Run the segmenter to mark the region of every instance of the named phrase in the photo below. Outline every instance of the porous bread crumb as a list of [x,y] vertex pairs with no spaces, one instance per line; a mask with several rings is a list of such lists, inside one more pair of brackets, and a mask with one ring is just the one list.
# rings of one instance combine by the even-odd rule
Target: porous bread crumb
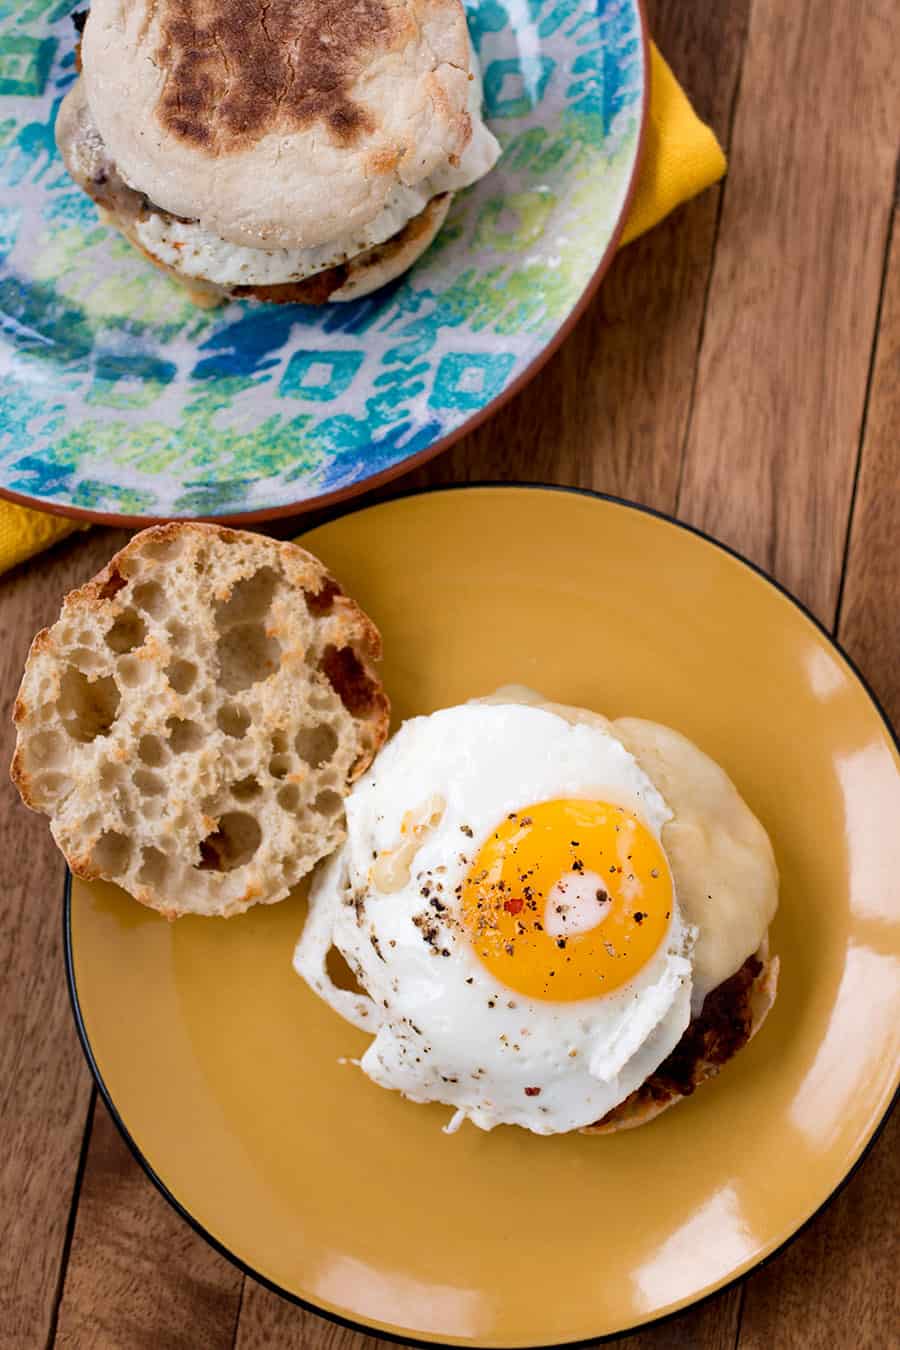
[[211,525],[175,522],[138,533],[95,579],[67,596],[56,624],[36,635],[13,712],[18,741],[10,773],[26,805],[49,816],[55,840],[78,876],[111,880],[165,915],[234,915],[257,903],[275,903],[344,839],[343,800],[352,782],[366,769],[387,735],[389,704],[372,665],[381,656],[380,634],[315,557],[293,544]]

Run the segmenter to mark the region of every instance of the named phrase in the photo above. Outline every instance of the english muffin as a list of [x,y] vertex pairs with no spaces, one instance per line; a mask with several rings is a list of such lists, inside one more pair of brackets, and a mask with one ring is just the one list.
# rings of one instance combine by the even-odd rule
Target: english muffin
[[269,301],[347,300],[364,294],[408,268],[435,237],[455,191],[476,181],[492,168],[500,148],[481,118],[481,81],[460,0],[362,0],[350,6],[331,0],[277,0],[239,5],[230,0],[200,0],[187,8],[176,0],[93,0],[81,38],[81,75],[61,106],[55,134],[68,171],[118,228],[155,263],[184,281],[200,304],[246,295]]
[[317,559],[297,545],[212,525],[173,522],[136,535],[97,577],[66,597],[58,620],[32,643],[14,713],[18,736],[11,774],[26,805],[49,816],[54,837],[76,875],[114,881],[143,903],[171,917],[183,914],[228,915],[281,900],[344,836],[343,798],[386,738],[390,707],[374,667],[382,651],[376,627]]

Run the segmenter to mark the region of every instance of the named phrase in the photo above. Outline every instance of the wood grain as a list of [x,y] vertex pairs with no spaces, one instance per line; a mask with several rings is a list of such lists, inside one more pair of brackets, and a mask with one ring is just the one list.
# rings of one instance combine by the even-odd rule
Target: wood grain
[[3,907],[0,916],[0,998],[4,1030],[0,1042],[0,1137],[3,1141],[0,1164],[0,1345],[12,1349],[45,1344],[52,1324],[68,1222],[91,1089],[90,1078],[74,1033],[63,974],[60,907],[64,869],[43,819],[23,808],[5,773],[13,751],[12,706],[28,647],[35,631],[55,617],[64,591],[92,574],[111,551],[112,535],[99,531],[93,537],[73,536],[27,567],[5,576],[0,588],[0,856],[5,862]]
[[847,569],[839,625],[840,639],[865,673],[895,726],[900,726],[900,210],[895,214],[890,255],[885,278],[882,311],[850,539]]
[[778,576],[827,623],[833,622],[878,304],[884,250],[891,210],[900,108],[900,9],[895,0],[834,0],[826,6],[810,0],[755,0],[742,73],[721,226],[706,317],[680,503],[681,514],[741,550]]
[[360,1335],[344,1327],[328,1322],[286,1302],[249,1279],[246,1283],[234,1350],[270,1350],[271,1346],[283,1350],[384,1350],[388,1343],[376,1337]]
[[[834,1346],[878,1350],[898,1343],[897,1272],[900,1267],[900,1227],[896,1220],[900,1180],[900,1113],[895,1112],[876,1147],[842,1194],[778,1260],[747,1283],[738,1350],[767,1350],[775,1344],[784,1350],[831,1350]],[[900,422],[900,218],[895,218],[870,395],[838,635],[866,674],[896,727],[900,724]]]
[[889,1350],[897,1345],[897,1272],[900,1259],[900,1233],[896,1219],[896,1206],[900,1185],[900,1114],[895,1113],[870,1157],[842,1193],[785,1252],[747,1282],[737,1350]]
[[241,1283],[240,1273],[222,1258],[182,1220],[150,1183],[133,1159],[102,1103],[97,1103],[55,1343],[59,1350],[190,1350],[231,1346],[237,1318]]

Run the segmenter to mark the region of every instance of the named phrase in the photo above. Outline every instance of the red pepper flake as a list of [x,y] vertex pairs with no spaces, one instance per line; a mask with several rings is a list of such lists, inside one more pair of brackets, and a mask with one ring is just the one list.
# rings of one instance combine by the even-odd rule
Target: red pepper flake
[[531,1087],[526,1087],[524,1090],[525,1095],[529,1097],[535,1097],[541,1094],[541,1088],[536,1086]]
[[524,906],[524,899],[517,897],[504,900],[503,909],[507,912],[513,915],[520,913]]

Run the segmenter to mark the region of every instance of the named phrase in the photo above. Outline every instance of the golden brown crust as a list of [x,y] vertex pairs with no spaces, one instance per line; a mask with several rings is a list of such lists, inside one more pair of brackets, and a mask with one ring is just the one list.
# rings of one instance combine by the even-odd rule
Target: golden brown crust
[[389,47],[398,32],[398,10],[380,0],[360,0],[342,7],[331,0],[273,0],[253,6],[244,0],[194,0],[187,13],[182,0],[158,0],[153,16],[159,24],[155,60],[168,74],[155,115],[162,128],[176,138],[215,156],[245,150],[273,131],[289,134],[319,121],[340,146],[350,147],[375,127],[370,113],[350,93],[374,53]]

